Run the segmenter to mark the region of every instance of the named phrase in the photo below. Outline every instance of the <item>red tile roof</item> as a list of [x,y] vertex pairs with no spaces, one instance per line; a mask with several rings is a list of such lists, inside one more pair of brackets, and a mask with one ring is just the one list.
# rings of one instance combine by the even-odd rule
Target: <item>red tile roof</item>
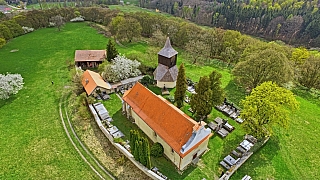
[[111,89],[111,87],[109,83],[105,82],[101,76],[97,73],[89,70],[87,70],[83,73],[82,80],[82,84],[86,91],[88,95],[92,95],[91,94],[96,88],[97,87],[101,87],[105,89]]
[[76,62],[89,61],[104,61],[106,57],[106,51],[104,50],[76,50],[75,53],[75,60]]
[[[186,153],[182,154],[180,151],[183,145],[191,138],[192,132],[200,127],[198,123],[191,118],[162,97],[155,94],[145,87],[139,83],[135,83],[137,84],[131,89],[126,92],[123,97],[123,100],[129,104],[133,110],[140,118],[144,120],[149,127],[155,131],[157,135],[161,137],[170,147],[182,157],[189,153],[193,149],[200,145],[202,143],[199,143],[193,148]],[[209,137],[209,136],[200,141],[202,142]]]

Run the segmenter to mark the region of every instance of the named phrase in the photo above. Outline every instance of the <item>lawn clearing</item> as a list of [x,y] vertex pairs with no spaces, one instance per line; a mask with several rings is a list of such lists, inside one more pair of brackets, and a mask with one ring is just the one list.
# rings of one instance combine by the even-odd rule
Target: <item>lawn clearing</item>
[[122,11],[128,13],[143,12],[147,12],[152,14],[156,14],[158,15],[160,14],[167,17],[173,16],[169,14],[164,12],[156,12],[156,10],[143,8],[139,7],[138,8],[139,2],[136,0],[129,0],[128,2],[132,3],[130,4],[132,5],[109,5],[109,8],[113,10],[113,9]]
[[[58,104],[64,88],[70,81],[66,60],[73,60],[75,49],[84,49],[88,48],[95,49],[103,49],[106,42],[102,35],[97,34],[95,30],[83,23],[79,24],[67,24],[60,33],[54,28],[42,29],[14,39],[7,43],[0,51],[0,73],[4,73],[8,72],[21,74],[24,79],[25,84],[23,89],[16,95],[7,100],[0,100],[0,129],[1,133],[0,148],[0,156],[2,157],[0,161],[0,179],[95,179],[97,178],[92,171],[81,159],[68,140],[62,127],[58,109]],[[9,52],[13,49],[20,50],[16,52]],[[50,83],[54,80],[54,86]]]

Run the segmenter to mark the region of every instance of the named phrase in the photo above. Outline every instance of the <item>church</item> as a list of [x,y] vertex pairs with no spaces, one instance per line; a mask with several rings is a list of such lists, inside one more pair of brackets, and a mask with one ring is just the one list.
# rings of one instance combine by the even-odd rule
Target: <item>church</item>
[[158,65],[155,71],[154,72],[154,78],[157,82],[157,86],[161,88],[173,88],[177,85],[176,84],[178,73],[178,69],[176,65],[177,57],[178,52],[174,49],[172,48],[171,43],[169,37],[167,37],[167,41],[166,39],[165,45],[158,53]]
[[123,98],[123,105],[122,109],[123,113],[139,127],[154,143],[159,142],[163,147],[165,156],[172,161],[172,162],[179,170],[183,170],[187,168],[190,163],[197,163],[202,154],[208,149],[208,143],[210,138],[213,134],[209,128],[205,128],[205,122],[198,123],[161,96],[155,94],[138,82],[133,87],[124,93]]

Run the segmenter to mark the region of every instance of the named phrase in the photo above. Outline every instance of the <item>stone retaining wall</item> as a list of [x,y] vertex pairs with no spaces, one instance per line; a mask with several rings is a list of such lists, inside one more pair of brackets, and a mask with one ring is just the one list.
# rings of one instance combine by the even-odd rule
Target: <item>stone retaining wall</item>
[[96,122],[100,129],[108,139],[114,147],[115,147],[123,154],[137,167],[148,176],[153,179],[158,180],[164,180],[164,179],[155,173],[144,166],[139,162],[135,160],[132,154],[128,151],[121,145],[118,143],[113,142],[113,138],[111,135],[103,125],[101,122],[101,121],[92,105],[90,103],[89,108],[94,117]]

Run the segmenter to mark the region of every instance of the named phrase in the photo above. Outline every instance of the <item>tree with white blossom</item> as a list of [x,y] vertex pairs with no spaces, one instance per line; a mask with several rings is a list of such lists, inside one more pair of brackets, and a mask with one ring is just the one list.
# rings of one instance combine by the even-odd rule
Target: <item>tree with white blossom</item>
[[137,68],[139,67],[141,63],[136,60],[131,60],[127,58],[123,55],[119,54],[114,58],[110,64],[106,65],[104,72],[103,71],[102,76],[110,82],[117,82],[131,77],[135,77],[139,75],[141,75],[141,71]]
[[0,99],[7,99],[11,96],[9,95],[17,94],[19,90],[21,90],[23,87],[23,79],[21,75],[19,74],[9,74],[7,73],[6,75],[0,74]]

